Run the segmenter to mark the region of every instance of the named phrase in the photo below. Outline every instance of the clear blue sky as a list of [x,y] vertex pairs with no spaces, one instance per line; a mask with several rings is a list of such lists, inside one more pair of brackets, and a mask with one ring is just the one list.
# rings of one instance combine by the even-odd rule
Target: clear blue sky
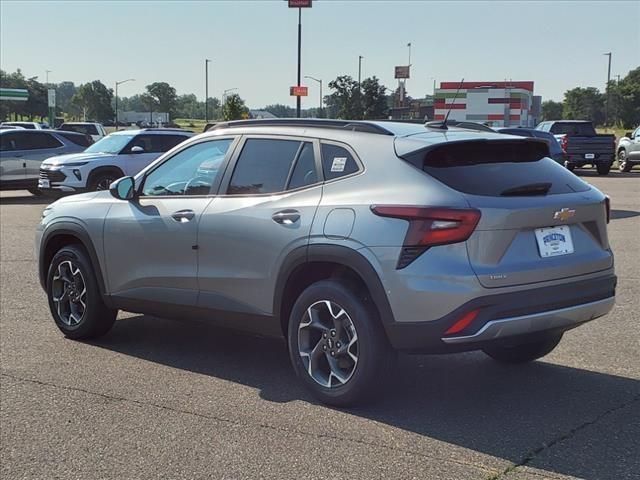
[[[640,2],[586,1],[549,2],[499,1],[491,2],[343,1],[315,0],[312,9],[303,10],[303,73],[324,79],[325,84],[342,73],[357,77],[358,55],[363,55],[363,78],[376,74],[387,87],[394,88],[393,65],[407,64],[407,42],[412,42],[412,76],[407,85],[408,94],[418,97],[432,92],[433,76],[437,81],[531,80],[544,99],[561,99],[565,90],[577,86],[594,86],[603,89],[606,79],[606,52],[613,51],[612,78],[640,65]],[[45,70],[51,70],[50,82],[69,80],[79,83],[99,79],[112,88],[115,81],[131,77],[137,80],[119,87],[122,97],[141,92],[152,81],[167,81],[181,93],[193,93],[204,99],[204,58],[214,59],[210,71],[210,95],[220,97],[224,89],[236,87],[251,108],[277,102],[294,105],[287,88],[295,84],[297,10],[288,9],[285,1],[60,1],[50,0],[45,2],[0,0],[0,67],[7,72],[21,68],[25,75],[45,79]],[[303,107],[318,105],[318,85],[306,79],[310,94]]]

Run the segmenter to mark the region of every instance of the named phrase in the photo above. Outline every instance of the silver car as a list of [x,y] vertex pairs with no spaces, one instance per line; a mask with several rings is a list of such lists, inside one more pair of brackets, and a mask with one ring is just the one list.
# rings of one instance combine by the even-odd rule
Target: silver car
[[222,123],[172,149],[134,177],[122,177],[108,191],[64,197],[46,208],[36,234],[40,277],[56,324],[68,338],[81,339],[103,335],[111,329],[118,310],[209,322],[223,326],[286,337],[294,370],[300,379],[322,402],[345,406],[369,399],[393,366],[396,351],[437,353],[480,350],[500,362],[523,363],[542,357],[555,348],[565,331],[606,314],[614,304],[616,282],[612,252],[607,239],[608,200],[602,193],[548,158],[548,144],[540,140],[455,128],[384,122],[356,122],[333,120],[265,120]]

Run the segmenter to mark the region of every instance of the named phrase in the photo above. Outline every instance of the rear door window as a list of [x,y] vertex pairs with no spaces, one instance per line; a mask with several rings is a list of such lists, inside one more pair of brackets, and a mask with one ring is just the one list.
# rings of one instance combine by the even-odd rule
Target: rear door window
[[250,138],[246,140],[236,164],[227,192],[228,195],[255,194],[262,194],[280,192],[285,190],[291,169],[301,147],[301,142],[293,140],[261,139]]
[[166,152],[184,141],[189,137],[181,135],[162,135],[160,138],[162,152]]
[[547,146],[538,141],[470,141],[446,144],[428,150],[403,156],[408,161],[442,183],[460,192],[476,195],[493,196],[525,196],[569,193],[590,190],[587,184],[552,160],[547,157],[548,151]]
[[31,132],[13,132],[15,144],[15,150],[37,150],[57,148],[62,146],[61,142],[50,134],[42,132],[35,131]]
[[324,143],[321,144],[322,164],[323,170],[325,180],[331,180],[355,173],[359,170],[359,166],[351,154],[346,148],[334,144]]

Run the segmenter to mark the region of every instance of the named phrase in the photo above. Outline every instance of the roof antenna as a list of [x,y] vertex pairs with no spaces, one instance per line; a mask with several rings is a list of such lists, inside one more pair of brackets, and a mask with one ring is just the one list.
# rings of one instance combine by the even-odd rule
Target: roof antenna
[[452,102],[442,124],[442,129],[447,129],[447,121],[450,113],[457,98],[464,81],[464,78],[462,78]]

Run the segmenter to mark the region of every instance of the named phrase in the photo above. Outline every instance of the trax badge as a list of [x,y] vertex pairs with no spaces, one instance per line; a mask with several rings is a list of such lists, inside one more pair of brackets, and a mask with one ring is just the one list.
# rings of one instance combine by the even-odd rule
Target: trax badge
[[575,210],[567,208],[563,208],[560,210],[555,212],[553,218],[554,220],[558,220],[565,221],[574,216],[575,214]]

